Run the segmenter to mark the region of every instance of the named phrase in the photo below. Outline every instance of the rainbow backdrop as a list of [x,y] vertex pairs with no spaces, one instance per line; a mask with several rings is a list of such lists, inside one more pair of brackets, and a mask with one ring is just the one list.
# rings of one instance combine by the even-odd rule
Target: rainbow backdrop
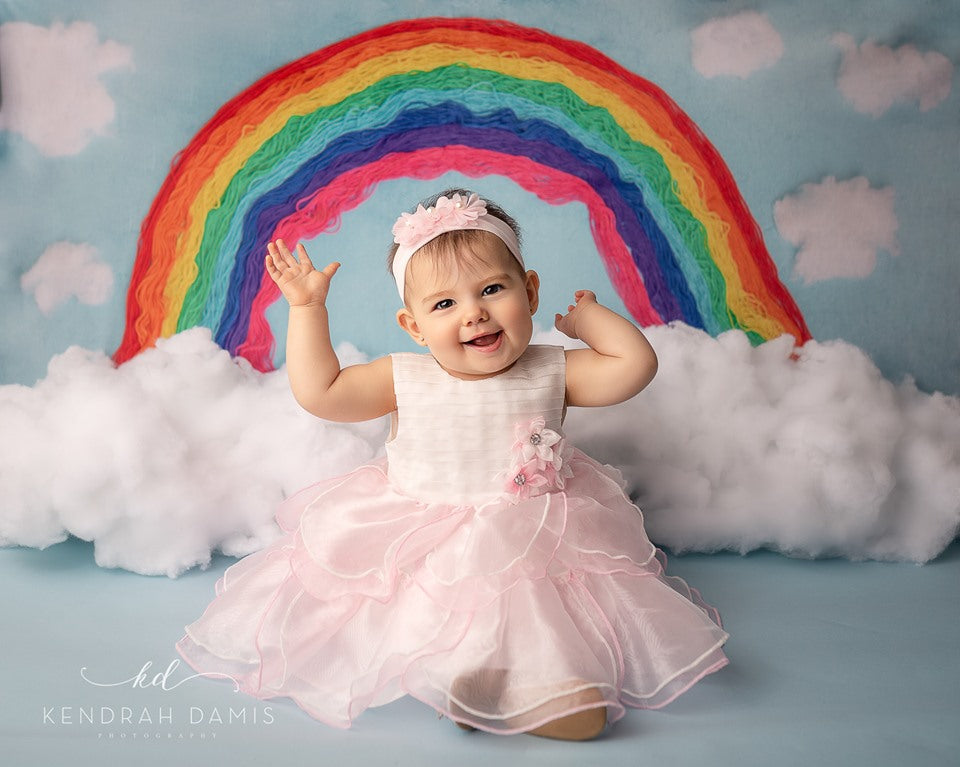
[[337,228],[341,214],[363,203],[380,181],[402,177],[432,179],[452,170],[473,177],[502,174],[551,205],[579,201],[587,207],[597,248],[613,284],[636,320],[644,326],[678,320],[715,334],[731,328],[744,329],[755,343],[787,333],[801,343],[811,338],[799,310],[778,277],[758,229],[720,155],[665,92],[586,45],[508,22],[458,18],[426,18],[393,23],[333,44],[269,74],[223,106],[175,160],[144,221],[128,295],[126,330],[114,360],[124,362],[160,338],[200,324],[211,328],[219,345],[264,371],[271,368],[274,339],[264,312],[280,295],[262,267],[267,242],[280,236],[292,243]]

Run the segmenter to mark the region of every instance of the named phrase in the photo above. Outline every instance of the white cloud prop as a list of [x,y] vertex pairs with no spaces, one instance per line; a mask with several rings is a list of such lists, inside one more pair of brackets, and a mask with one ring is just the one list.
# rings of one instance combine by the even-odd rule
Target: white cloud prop
[[896,103],[918,102],[921,111],[932,109],[947,98],[951,90],[953,69],[951,61],[941,53],[933,51],[922,53],[914,45],[907,44],[895,49],[867,40],[859,46],[849,34],[839,33],[833,36],[832,41],[841,51],[843,56],[836,82],[839,90],[857,111],[879,117]]
[[960,398],[923,394],[909,381],[897,386],[885,380],[863,351],[845,342],[808,342],[793,359],[792,338],[786,337],[752,348],[743,332],[729,332],[715,339],[685,326],[647,329],[661,362],[657,377],[647,390],[630,402],[604,412],[571,411],[568,428],[586,451],[622,468],[645,514],[648,532],[655,541],[680,551],[750,550],[764,546],[802,557],[840,556],[858,559],[929,561],[954,539],[960,527]]
[[23,22],[10,22],[0,25],[0,75],[2,79],[2,102],[0,106],[0,129],[20,133],[47,156],[73,155],[84,149],[95,136],[102,135],[115,116],[115,103],[99,78],[111,70],[132,68],[132,49],[113,41],[99,42],[97,28],[91,23],[78,21],[66,26],[58,22],[47,28]]
[[[679,550],[751,549],[765,546],[802,556],[839,555],[850,557],[926,561],[936,556],[954,536],[960,523],[960,399],[921,393],[909,382],[896,387],[884,380],[862,352],[842,342],[808,344],[794,361],[789,338],[752,348],[742,333],[733,332],[716,339],[682,325],[648,330],[662,362],[658,377],[646,392],[617,408],[572,410],[566,428],[572,440],[595,458],[620,466],[644,510],[653,540]],[[277,535],[272,514],[281,498],[314,481],[343,473],[383,451],[385,421],[340,426],[309,417],[294,404],[284,373],[259,374],[212,344],[209,331],[197,329],[178,334],[116,369],[102,353],[73,348],[51,361],[48,376],[34,387],[0,386],[0,544],[46,547],[72,535],[94,542],[99,565],[172,576],[209,561],[213,549],[240,556],[262,547]],[[339,349],[345,364],[362,359],[353,349]]]
[[41,311],[48,315],[59,305],[72,297],[87,305],[101,305],[108,299],[113,288],[114,276],[111,267],[99,259],[97,249],[90,244],[62,241],[49,245],[31,269],[21,276],[21,288],[28,293],[32,293]]
[[[263,546],[278,534],[271,515],[285,495],[327,476],[343,473],[371,457],[384,438],[382,423],[345,427],[310,418],[296,405],[283,372],[264,375],[238,363],[213,343],[208,330],[198,329],[177,335],[118,368],[102,353],[74,347],[51,361],[47,377],[34,387],[0,386],[0,543],[44,547],[64,539],[68,533],[94,542],[98,565],[173,576],[193,566],[208,564],[213,549],[240,556]],[[345,361],[358,355],[342,350]]]
[[834,278],[865,278],[875,270],[878,250],[883,250],[895,256],[901,252],[897,238],[898,221],[894,208],[894,191],[893,187],[873,188],[865,177],[858,177],[838,182],[835,177],[827,177],[817,184],[805,184],[796,192],[777,201],[774,206],[774,217],[777,228],[782,237],[799,248],[794,267],[794,274],[808,284]]
[[747,11],[733,15],[708,21],[691,32],[692,54],[692,65],[703,77],[734,76],[744,79],[759,70],[772,67],[784,54],[784,45],[781,36],[764,14],[752,11]]

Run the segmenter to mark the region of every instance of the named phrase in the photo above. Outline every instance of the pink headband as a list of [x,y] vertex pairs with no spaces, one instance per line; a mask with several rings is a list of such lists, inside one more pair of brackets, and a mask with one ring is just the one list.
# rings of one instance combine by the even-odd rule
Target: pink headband
[[392,269],[401,299],[404,295],[404,283],[406,267],[414,253],[426,244],[445,232],[466,229],[478,229],[490,232],[502,240],[520,265],[524,266],[517,237],[512,228],[504,221],[487,213],[486,202],[473,193],[466,198],[456,192],[451,198],[442,195],[431,208],[426,209],[420,204],[414,213],[403,213],[394,224],[392,231],[395,241],[399,246],[394,258]]

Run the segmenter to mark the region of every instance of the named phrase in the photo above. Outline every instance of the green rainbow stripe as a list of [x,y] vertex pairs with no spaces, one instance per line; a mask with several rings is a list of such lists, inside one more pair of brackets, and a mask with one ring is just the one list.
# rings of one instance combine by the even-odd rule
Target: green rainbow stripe
[[223,107],[179,156],[144,222],[128,299],[128,326],[115,358],[121,363],[160,337],[200,324],[213,328],[219,344],[262,369],[271,368],[273,337],[263,313],[278,295],[261,268],[267,242],[279,236],[293,242],[334,228],[342,214],[362,203],[381,180],[401,177],[433,178],[455,169],[471,176],[505,175],[550,204],[580,201],[588,207],[595,241],[610,278],[632,314],[642,325],[679,320],[714,333],[741,327],[755,342],[789,332],[801,343],[810,337],[799,311],[778,278],[759,231],[719,155],[688,118],[662,91],[585,45],[512,24],[472,19],[419,19],[381,27],[323,49],[265,77]]

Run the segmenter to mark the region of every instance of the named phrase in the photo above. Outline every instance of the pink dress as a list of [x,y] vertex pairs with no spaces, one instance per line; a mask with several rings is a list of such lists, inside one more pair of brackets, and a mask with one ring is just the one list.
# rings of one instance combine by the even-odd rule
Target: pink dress
[[[564,352],[560,347],[531,346],[510,370],[492,378],[469,382],[449,376],[429,355],[397,354],[392,357],[397,406],[386,458],[311,487],[286,500],[276,516],[286,536],[229,568],[218,584],[216,598],[177,646],[195,670],[230,675],[250,694],[263,698],[285,695],[322,722],[345,728],[363,711],[409,694],[456,720],[504,734],[528,730],[586,706],[607,706],[608,722],[622,717],[625,706],[655,708],[667,703],[705,675],[727,664],[721,648],[727,637],[716,613],[679,579],[664,576],[662,555],[646,537],[640,510],[624,495],[621,475],[567,445],[561,434],[565,392]],[[586,704],[574,693],[591,688],[603,698]]]

